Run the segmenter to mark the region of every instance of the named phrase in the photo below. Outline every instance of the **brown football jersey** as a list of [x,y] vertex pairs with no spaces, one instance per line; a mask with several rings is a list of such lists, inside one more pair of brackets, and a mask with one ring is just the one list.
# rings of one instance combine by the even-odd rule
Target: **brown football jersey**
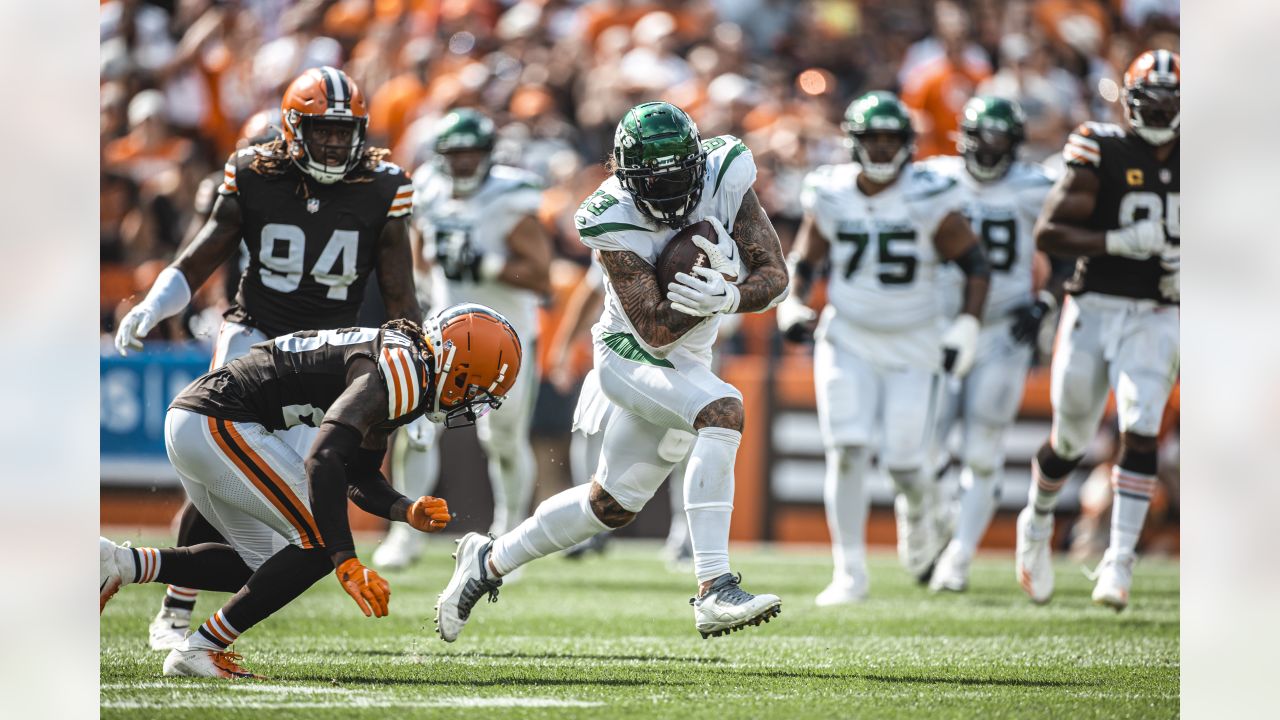
[[427,388],[434,387],[434,363],[429,353],[422,353],[409,337],[392,329],[366,328],[346,328],[335,330],[301,331],[254,345],[248,354],[202,376],[181,391],[170,406],[225,420],[258,423],[271,431],[287,429],[300,424],[318,428],[331,404],[346,390],[348,364],[361,356],[375,362],[388,393],[387,428],[407,424],[429,410],[434,401]]
[[[1124,227],[1144,219],[1152,218],[1164,221],[1168,240],[1175,245],[1180,244],[1179,144],[1176,140],[1171,153],[1165,161],[1158,161],[1151,145],[1133,133],[1113,124],[1089,122],[1078,127],[1070,136],[1063,153],[1068,165],[1096,173],[1100,181],[1095,207],[1087,226],[1103,231]],[[1093,292],[1116,296],[1155,300],[1165,304],[1178,304],[1163,297],[1158,287],[1164,272],[1158,257],[1141,260],[1109,255],[1078,258],[1074,274],[1064,287],[1071,294]]]
[[228,320],[256,327],[272,338],[302,329],[328,329],[354,325],[369,277],[375,269],[379,237],[388,219],[407,216],[411,211],[412,187],[410,176],[394,163],[380,162],[373,171],[355,170],[345,180],[329,185],[319,183],[288,163],[282,172],[266,174],[253,170],[254,158],[271,146],[263,145],[242,149],[228,160],[218,193],[237,197],[241,209],[243,238],[249,262],[240,282],[233,307],[225,314]]

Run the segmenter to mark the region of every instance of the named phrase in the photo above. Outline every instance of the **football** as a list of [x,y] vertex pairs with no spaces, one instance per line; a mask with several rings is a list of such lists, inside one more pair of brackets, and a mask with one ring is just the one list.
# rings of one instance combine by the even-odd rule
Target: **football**
[[676,274],[681,272],[692,274],[693,267],[709,265],[706,253],[693,242],[694,236],[702,236],[710,239],[715,237],[715,230],[710,222],[703,220],[680,229],[668,242],[659,255],[656,265],[656,273],[660,288],[664,296],[668,285],[675,281]]

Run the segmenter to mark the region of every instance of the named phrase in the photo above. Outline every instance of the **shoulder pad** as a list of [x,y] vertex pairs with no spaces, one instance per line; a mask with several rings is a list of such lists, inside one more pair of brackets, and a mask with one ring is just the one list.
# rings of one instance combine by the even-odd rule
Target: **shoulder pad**
[[633,232],[654,232],[646,218],[635,208],[630,194],[608,179],[596,191],[586,198],[575,213],[574,222],[582,241],[589,246],[597,249],[616,250],[618,243],[604,239],[610,234]]
[[1020,187],[1050,186],[1056,181],[1049,173],[1047,168],[1040,164],[1023,161],[1016,161],[1010,171],[1010,179]]
[[753,156],[743,141],[735,136],[726,134],[704,140],[701,145],[707,156],[707,178],[711,195],[717,194],[722,186],[744,193],[754,183],[756,176],[756,169]]
[[386,387],[388,396],[388,419],[395,420],[413,412],[426,400],[426,385],[429,374],[411,339],[402,333],[388,329],[381,332],[379,352],[377,362],[380,374]]
[[904,191],[905,199],[909,201],[920,200],[934,197],[950,190],[958,185],[956,178],[941,174],[923,163],[915,162],[908,166],[909,175],[905,179],[908,184]]
[[516,167],[504,165],[494,165],[490,171],[492,179],[501,183],[500,189],[504,192],[511,192],[523,189],[535,190],[541,192],[544,188],[541,178],[535,173]]
[[957,177],[960,173],[965,172],[964,160],[961,156],[951,155],[937,155],[919,162],[917,165],[930,172],[949,177]]
[[238,150],[229,157],[225,165],[223,179],[218,188],[219,193],[225,195],[237,194],[239,192],[238,179],[241,169],[247,169],[251,164],[256,156],[260,153],[259,146],[251,146]]

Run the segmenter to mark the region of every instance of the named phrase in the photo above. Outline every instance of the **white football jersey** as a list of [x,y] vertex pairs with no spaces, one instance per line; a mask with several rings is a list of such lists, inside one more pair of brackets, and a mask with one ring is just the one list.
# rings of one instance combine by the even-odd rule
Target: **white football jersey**
[[[982,320],[985,325],[1007,318],[1013,310],[1034,301],[1032,276],[1033,258],[1036,250],[1033,228],[1053,182],[1043,166],[1016,160],[1005,176],[990,183],[979,182],[965,169],[963,157],[938,156],[921,163],[937,173],[956,180],[962,195],[962,210],[982,243],[992,271],[989,293]],[[952,317],[960,311],[964,277],[960,269],[950,264],[943,268],[939,299],[945,316]]]
[[896,182],[871,198],[855,186],[860,167],[855,163],[821,166],[807,175],[801,196],[802,207],[813,216],[818,230],[829,242],[830,279],[828,285],[828,315],[844,324],[878,332],[896,332],[936,324],[939,316],[936,285],[937,270],[940,260],[934,246],[934,236],[943,218],[958,207],[957,181],[916,164],[907,165]]
[[480,303],[494,309],[509,320],[523,339],[532,340],[538,333],[537,311],[538,301],[537,293],[499,281],[477,282],[470,278],[449,279],[437,259],[458,243],[467,244],[476,252],[504,256],[508,254],[507,238],[522,218],[537,213],[542,197],[542,184],[535,174],[513,167],[495,164],[477,191],[463,198],[452,198],[452,179],[430,163],[426,163],[414,173],[413,221],[423,238],[423,255],[433,263],[431,290],[432,304],[436,310],[462,302]]
[[[575,215],[575,223],[583,243],[593,249],[605,251],[631,251],[654,266],[660,253],[677,231],[650,219],[636,208],[633,198],[616,177],[610,176],[580,207]],[[685,224],[693,224],[714,215],[730,231],[744,196],[753,186],[757,172],[752,153],[741,140],[731,135],[722,135],[702,141],[707,157],[702,196]],[[635,331],[618,300],[606,272],[604,312],[596,328],[598,333],[629,333],[649,352],[657,357],[664,357],[677,347],[682,347],[710,363],[711,351],[723,315],[710,316],[675,343],[661,348],[650,347]]]

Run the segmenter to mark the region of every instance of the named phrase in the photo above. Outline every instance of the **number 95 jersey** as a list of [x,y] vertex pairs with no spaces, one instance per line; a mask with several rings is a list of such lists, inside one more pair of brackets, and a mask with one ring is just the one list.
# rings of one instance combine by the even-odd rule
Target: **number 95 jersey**
[[939,314],[935,282],[939,261],[933,239],[944,216],[957,209],[960,200],[957,180],[938,174],[917,163],[906,166],[895,183],[870,198],[855,185],[860,168],[855,163],[819,166],[805,178],[800,204],[813,216],[818,231],[829,241],[830,274],[827,315],[839,322],[878,332],[896,332],[936,324]]
[[[394,163],[380,162],[372,169],[355,169],[343,180],[327,186],[305,177],[291,162],[270,156],[268,146],[251,146],[236,153],[227,163],[219,193],[237,198],[242,212],[242,236],[250,259],[231,309],[225,319],[255,327],[271,338],[300,330],[327,329],[355,325],[367,281],[376,267],[377,247],[385,223],[410,214],[412,190],[410,177]],[[282,169],[259,170],[254,161],[260,153],[274,162],[260,164]]]

